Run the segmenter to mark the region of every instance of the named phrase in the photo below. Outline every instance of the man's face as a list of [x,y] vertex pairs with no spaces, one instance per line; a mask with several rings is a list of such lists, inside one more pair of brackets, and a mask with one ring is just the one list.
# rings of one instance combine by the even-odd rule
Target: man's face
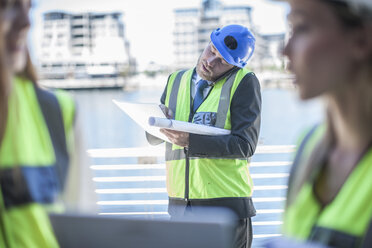
[[211,41],[204,50],[202,54],[200,56],[197,63],[196,70],[198,74],[202,79],[210,81],[214,81],[220,77],[222,75],[234,67],[234,66],[227,63],[215,47]]

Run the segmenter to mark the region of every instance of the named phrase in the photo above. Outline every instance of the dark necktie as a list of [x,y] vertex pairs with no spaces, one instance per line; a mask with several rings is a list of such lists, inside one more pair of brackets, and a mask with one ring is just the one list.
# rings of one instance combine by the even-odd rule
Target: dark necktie
[[199,106],[200,106],[204,99],[203,93],[204,89],[208,86],[208,82],[206,80],[200,79],[202,80],[199,80],[196,86],[196,92],[193,103],[193,110],[194,114],[195,112]]

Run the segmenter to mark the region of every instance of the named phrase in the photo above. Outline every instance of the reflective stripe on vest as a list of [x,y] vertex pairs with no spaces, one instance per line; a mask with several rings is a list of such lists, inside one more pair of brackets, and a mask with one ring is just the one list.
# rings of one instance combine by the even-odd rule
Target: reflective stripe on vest
[[169,109],[173,111],[173,113],[176,113],[177,101],[177,95],[179,90],[181,79],[185,71],[179,71],[176,75],[175,79],[170,81],[173,83],[170,86],[169,84],[171,91],[168,104],[167,105]]
[[63,118],[59,102],[56,95],[34,86],[35,94],[49,133],[55,156],[55,163],[48,165],[28,165],[22,164],[6,168],[0,169],[0,184],[4,206],[7,208],[33,202],[45,204],[53,203],[59,193],[64,187],[69,162],[69,158],[67,150],[65,130]]
[[[312,181],[307,180],[301,188],[297,195],[292,196],[292,201],[285,212],[283,229],[285,234],[292,237],[304,240],[310,240],[319,242],[323,244],[338,247],[359,247],[364,236],[372,219],[372,207],[371,203],[372,195],[372,165],[372,148],[370,148],[351,173],[334,199],[325,207],[321,206],[314,194]],[[298,161],[306,161],[317,142],[324,134],[324,127],[319,127],[308,140],[304,147],[303,157]]]
[[22,165],[9,169],[2,169],[0,173],[0,184],[5,208],[9,209],[14,206],[22,205],[33,202],[44,204],[49,204],[54,202],[59,192],[60,186],[57,178],[57,174],[55,170],[56,166],[43,166],[39,167]]
[[[188,121],[190,113],[183,114],[183,116],[178,118],[177,114],[177,104],[180,85],[182,79],[184,84],[188,85],[186,89],[182,90],[182,94],[185,94],[191,90],[189,82],[192,83],[191,79],[194,69],[186,71],[180,71],[175,73],[171,75],[167,88],[166,106],[170,109],[175,113],[175,118],[178,120]],[[232,88],[236,77],[237,72],[236,71],[227,78],[223,79],[216,83],[216,86],[218,83],[222,87],[220,95],[218,102],[218,107],[216,111],[216,120],[213,126],[220,128],[225,128],[226,121],[229,110],[230,105]],[[185,154],[183,148],[173,145],[173,149],[168,151],[166,154],[166,160],[176,160],[185,158]],[[183,103],[185,106],[190,105],[191,98],[190,101]],[[171,146],[169,144],[165,147],[169,148]],[[229,124],[226,128],[230,129]],[[224,159],[223,157],[220,159]],[[201,108],[202,106],[198,107]]]
[[[236,159],[226,159],[225,157],[213,158],[186,157],[184,148],[167,143],[166,148],[167,183],[168,195],[175,198],[206,199],[232,197],[251,197],[253,185],[248,169],[248,163],[246,158]],[[166,106],[171,109],[174,113],[176,120],[189,121],[204,124],[226,129],[231,129],[230,114],[230,104],[235,91],[243,79],[249,72],[245,69],[241,69],[220,80],[213,86],[208,95],[199,107],[194,115],[191,111],[191,106],[192,102],[191,95],[192,77],[194,70],[176,72],[170,76],[167,87],[167,94],[165,102]],[[225,175],[229,175],[228,179]]]

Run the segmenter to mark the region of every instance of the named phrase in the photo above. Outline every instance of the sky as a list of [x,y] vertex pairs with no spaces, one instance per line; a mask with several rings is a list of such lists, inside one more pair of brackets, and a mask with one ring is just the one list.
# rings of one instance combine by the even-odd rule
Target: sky
[[[203,0],[34,0],[31,12],[31,18],[32,26],[30,35],[31,51],[32,56],[35,57],[39,53],[42,33],[42,14],[48,11],[61,10],[75,12],[96,12],[119,11],[124,13],[123,18],[126,27],[125,34],[130,43],[132,56],[135,57],[140,68],[145,67],[149,62],[153,61],[159,64],[168,65],[173,62],[172,32],[174,27],[174,15],[173,10],[177,8],[185,8],[189,7],[198,8]],[[281,33],[286,31],[286,16],[288,9],[288,5],[276,1],[264,0],[222,0],[221,2],[229,5],[250,4],[253,8],[253,21],[260,33],[267,34]]]

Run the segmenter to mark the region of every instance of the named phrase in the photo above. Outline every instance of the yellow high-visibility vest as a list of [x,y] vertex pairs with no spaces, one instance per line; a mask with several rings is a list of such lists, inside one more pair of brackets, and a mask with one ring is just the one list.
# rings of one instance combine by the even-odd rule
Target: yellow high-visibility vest
[[[166,143],[166,159],[167,189],[169,197],[193,200],[194,199],[212,199],[238,197],[251,197],[253,189],[253,183],[249,172],[248,163],[246,158],[238,159],[229,159],[224,157],[206,158],[192,157],[188,160],[189,164],[187,164],[183,147]],[[193,73],[193,68],[192,70],[175,72],[170,76],[167,87],[167,93],[165,101],[165,105],[175,112],[175,120],[195,122],[197,116],[205,116],[200,119],[214,119],[213,126],[226,129],[231,131],[230,110],[230,104],[235,91],[244,77],[250,72],[245,69],[241,69],[215,83],[208,96],[199,107],[194,115],[194,119],[190,120],[190,84]]]
[[[21,78],[14,79],[12,94],[11,93],[9,100],[7,125],[0,149],[0,247],[15,248],[25,247],[29,248],[58,247],[47,213],[49,208],[55,210],[59,208],[58,199],[63,188],[65,176],[69,162],[69,155],[67,149],[68,144],[73,140],[73,127],[75,111],[75,105],[71,97],[61,91],[54,94],[42,90],[29,81]],[[53,104],[60,107],[54,109]]]
[[[307,180],[301,187],[297,195],[292,195],[291,200],[285,212],[284,216],[283,231],[286,236],[301,240],[310,240],[322,243],[326,245],[338,247],[359,247],[372,219],[372,206],[371,202],[372,196],[372,149],[370,148],[364,155],[353,170],[336,196],[328,205],[322,206],[314,194],[313,185],[313,180]],[[302,154],[298,161],[306,161],[314,147],[324,134],[325,126],[323,125],[314,130],[308,138],[306,138],[302,150],[297,153]],[[300,167],[294,171],[294,177],[296,177],[296,170],[302,170],[305,168]],[[297,166],[301,166],[300,162]]]

